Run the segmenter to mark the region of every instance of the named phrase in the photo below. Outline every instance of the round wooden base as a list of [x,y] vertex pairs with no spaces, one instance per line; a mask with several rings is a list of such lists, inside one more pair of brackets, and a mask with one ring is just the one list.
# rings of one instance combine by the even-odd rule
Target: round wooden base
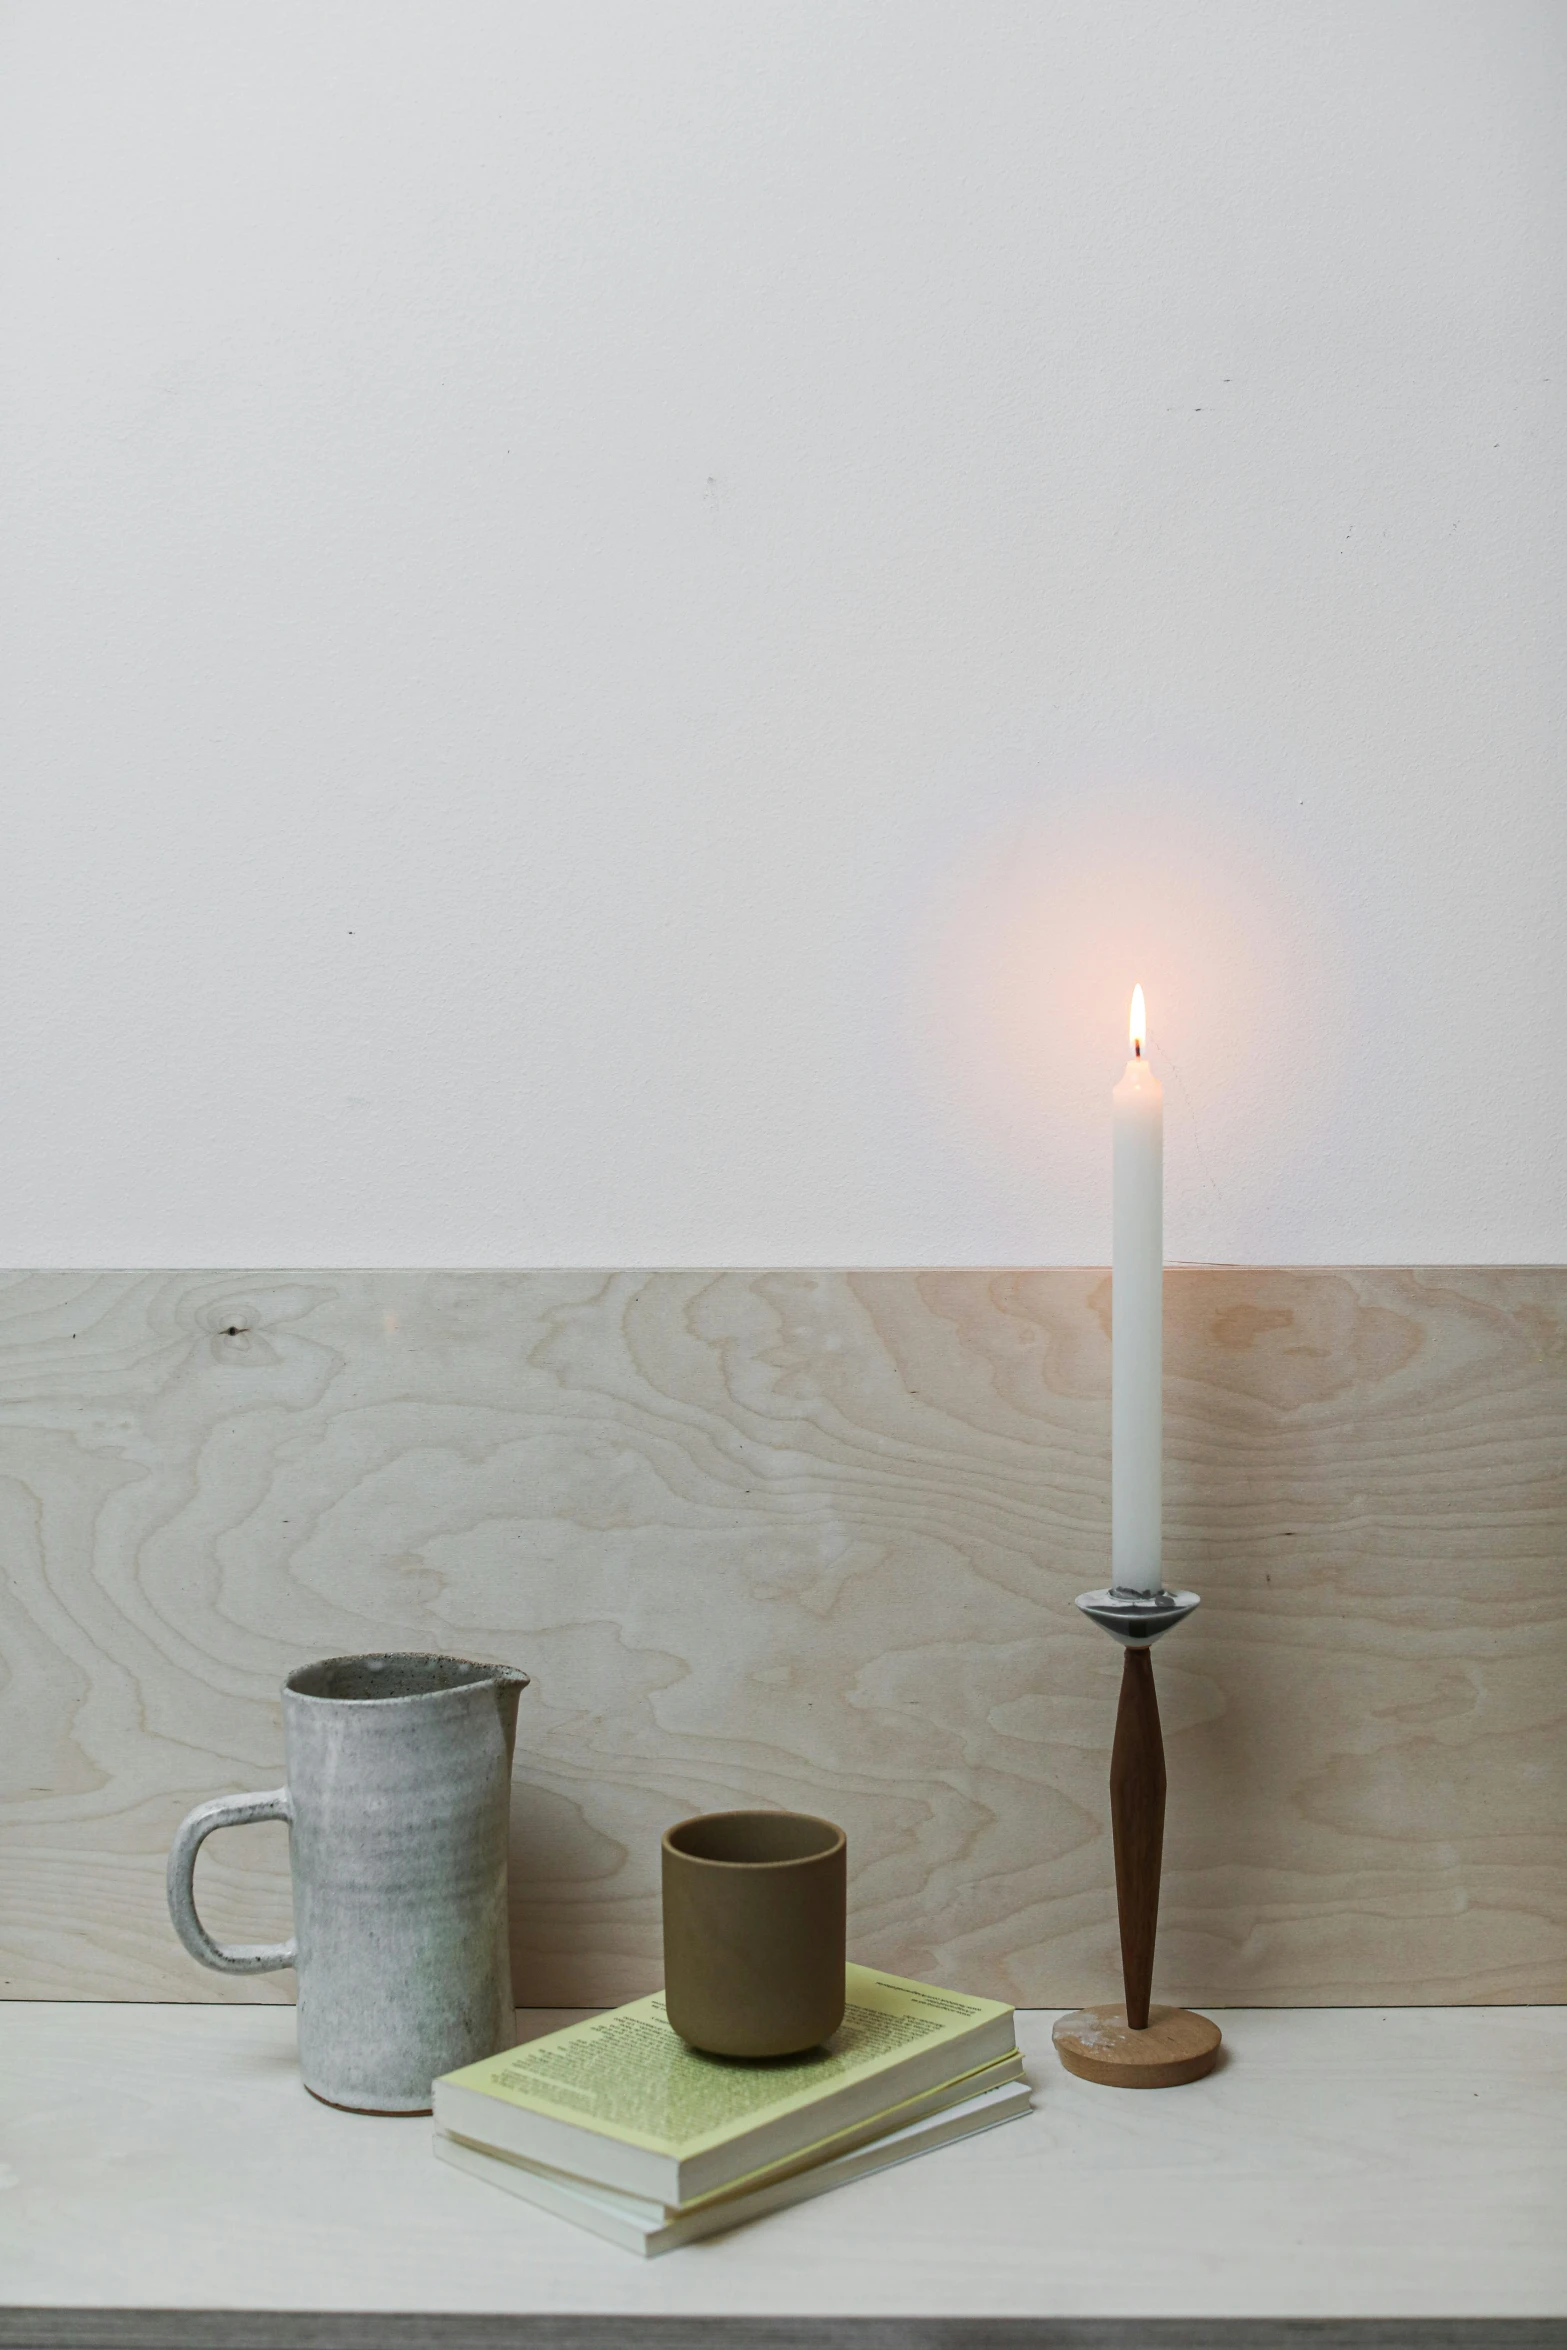
[[1127,2025],[1124,2003],[1083,2008],[1060,2018],[1053,2027],[1053,2041],[1066,2070],[1096,2084],[1134,2088],[1156,2088],[1183,2084],[1199,2079],[1213,2068],[1221,2043],[1220,2029],[1208,2019],[1191,2011],[1155,2005],[1150,2008],[1147,2028],[1135,2031]]

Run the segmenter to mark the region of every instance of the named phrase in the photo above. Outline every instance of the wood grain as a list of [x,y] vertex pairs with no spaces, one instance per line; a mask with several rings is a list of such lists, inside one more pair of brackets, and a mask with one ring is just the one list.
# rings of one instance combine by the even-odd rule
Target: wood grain
[[[597,2004],[633,1996],[658,1976],[658,1835],[689,1810],[770,1801],[837,1816],[851,1837],[851,1947],[861,1959],[1030,2003],[1075,2006],[1119,1992],[1107,1787],[1120,1654],[1071,1604],[1108,1566],[1108,1279],[1101,1271],[19,1274],[0,1279],[0,1774],[3,1778],[3,1989],[16,1996],[287,1999],[291,1976],[227,1982],[187,1961],[163,1914],[161,1863],[178,1817],[200,1797],[278,1781],[281,1676],[308,1657],[377,1646],[437,1646],[525,1666],[514,1834],[516,1980],[524,2002]],[[1167,1570],[1205,1605],[1157,1654],[1169,1782],[1156,1997],[1185,2004],[1562,1999],[1567,1993],[1567,1271],[1491,1269],[1182,1271],[1167,1281]],[[289,1923],[283,1831],[244,1829],[211,1840],[198,1891],[220,1937],[264,1940]]]
[[1124,2020],[1133,2031],[1142,2032],[1148,2025],[1156,1943],[1167,1780],[1152,1660],[1149,1650],[1125,1650],[1110,1773],[1110,1805],[1124,1996]]

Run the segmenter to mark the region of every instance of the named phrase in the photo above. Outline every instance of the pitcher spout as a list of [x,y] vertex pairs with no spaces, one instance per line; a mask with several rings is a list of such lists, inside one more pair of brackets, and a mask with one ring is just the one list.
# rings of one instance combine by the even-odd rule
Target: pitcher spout
[[514,1745],[520,1695],[530,1684],[530,1675],[518,1668],[500,1665],[489,1669],[490,1681],[496,1693],[498,1707],[508,1750]]

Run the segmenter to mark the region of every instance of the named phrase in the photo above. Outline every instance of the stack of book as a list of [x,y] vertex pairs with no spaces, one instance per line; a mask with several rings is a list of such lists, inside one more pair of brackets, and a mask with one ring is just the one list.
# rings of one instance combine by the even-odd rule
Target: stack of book
[[443,2160],[635,2252],[652,2256],[1024,2114],[1031,2103],[1015,2043],[1012,2008],[849,1965],[844,2025],[824,2047],[795,2058],[745,2063],[693,2051],[668,2025],[660,1994],[588,2019],[440,2079],[434,2089],[435,2151]]

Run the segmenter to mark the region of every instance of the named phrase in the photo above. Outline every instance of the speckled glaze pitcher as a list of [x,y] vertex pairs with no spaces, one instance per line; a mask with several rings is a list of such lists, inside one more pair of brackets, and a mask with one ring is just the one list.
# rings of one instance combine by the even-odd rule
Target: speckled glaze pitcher
[[[298,2045],[304,2086],[325,2102],[368,2113],[428,2113],[434,2077],[505,2048],[515,2037],[508,1937],[507,1862],[509,1798],[518,1704],[526,1673],[446,1656],[386,1654],[333,1659],[300,1668],[282,1685],[287,1784],[275,1790],[207,1801],[184,1819],[170,1853],[167,1882],[171,1917],[184,1947],[202,1964],[230,1975],[296,1968]],[[194,1909],[193,1872],[199,1845],[215,1829],[275,1818],[288,1822],[296,1936],[272,1945],[222,1947],[209,1937]]]

